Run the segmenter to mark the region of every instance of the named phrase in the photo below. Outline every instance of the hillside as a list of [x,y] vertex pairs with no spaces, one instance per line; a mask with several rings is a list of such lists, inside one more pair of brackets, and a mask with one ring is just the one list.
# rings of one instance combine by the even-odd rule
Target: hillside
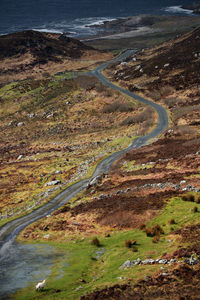
[[[151,140],[143,147],[131,150],[120,157],[113,165],[109,173],[98,177],[67,203],[47,216],[26,227],[19,235],[18,240],[28,243],[46,243],[56,247],[63,251],[63,257],[56,260],[56,266],[48,277],[46,288],[38,295],[45,299],[82,299],[86,300],[121,299],[198,299],[200,288],[200,221],[200,138],[199,65],[200,27],[191,32],[177,37],[156,47],[138,51],[125,61],[113,63],[103,71],[104,75],[117,85],[134,92],[165,107],[169,117],[169,128],[161,135]],[[157,124],[158,116],[154,110],[113,89],[106,87],[88,72],[103,60],[110,59],[113,54],[96,51],[72,39],[63,40],[63,36],[27,32],[28,39],[17,37],[17,41],[10,41],[10,52],[3,51],[2,62],[18,59],[24,66],[23,57],[30,55],[27,70],[36,71],[30,62],[44,60],[43,74],[2,85],[0,89],[0,154],[1,172],[0,195],[1,225],[50,200],[67,187],[81,179],[90,176],[99,162],[112,153],[125,148],[136,138],[150,132]],[[14,295],[14,299],[34,299],[38,296],[32,284]],[[51,64],[66,71],[55,74],[55,69],[50,69]],[[18,77],[27,75],[23,68]]]
[[[108,54],[98,51],[93,48],[82,43],[78,40],[59,34],[44,33],[33,31],[26,31],[5,35],[0,37],[0,82],[3,83],[20,79],[24,79],[28,76],[32,76],[36,75],[41,77],[46,72],[55,74],[58,71],[71,70],[83,67],[88,67],[97,61],[108,57]],[[80,62],[77,64],[77,59]]]

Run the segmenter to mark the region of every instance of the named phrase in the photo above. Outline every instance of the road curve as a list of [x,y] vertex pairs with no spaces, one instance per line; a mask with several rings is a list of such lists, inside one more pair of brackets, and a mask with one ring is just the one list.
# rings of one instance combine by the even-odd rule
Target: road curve
[[106,174],[114,161],[120,157],[124,153],[131,149],[139,148],[146,144],[149,140],[157,136],[165,130],[168,126],[168,116],[166,110],[161,106],[129,91],[115,85],[102,75],[101,71],[111,63],[119,61],[122,61],[129,56],[135,52],[132,50],[128,50],[119,57],[109,62],[104,63],[104,64],[89,73],[95,76],[104,84],[111,88],[119,91],[137,100],[142,103],[149,105],[157,111],[158,115],[158,123],[156,127],[151,132],[144,136],[140,137],[136,139],[125,149],[114,153],[100,162],[97,166],[93,174],[89,179],[85,179],[78,182],[74,184],[67,188],[54,198],[50,201],[32,212],[24,216],[10,222],[9,222],[0,228],[0,256],[2,251],[8,243],[12,246],[12,241],[14,241],[19,233],[27,226],[32,223],[46,216],[70,200],[74,196],[81,191],[86,188],[91,179],[92,179],[99,175]]

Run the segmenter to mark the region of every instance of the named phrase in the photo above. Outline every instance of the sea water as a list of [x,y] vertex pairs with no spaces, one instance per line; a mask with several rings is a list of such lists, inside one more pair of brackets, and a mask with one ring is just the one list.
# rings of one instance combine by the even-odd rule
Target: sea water
[[180,9],[181,5],[191,4],[191,1],[185,0],[102,0],[0,0],[0,35],[20,31],[33,29],[39,31],[43,31],[59,33],[67,32],[71,36],[75,37],[86,36],[91,36],[97,33],[98,29],[89,27],[89,25],[98,24],[121,17],[125,17],[142,14],[191,14],[191,11]]

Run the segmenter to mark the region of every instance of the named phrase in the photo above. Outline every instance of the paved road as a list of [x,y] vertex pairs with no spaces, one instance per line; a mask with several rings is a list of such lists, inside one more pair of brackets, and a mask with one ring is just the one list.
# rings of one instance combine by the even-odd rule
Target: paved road
[[105,63],[90,73],[95,76],[102,82],[106,85],[127,95],[145,104],[148,104],[156,110],[158,114],[158,123],[155,129],[154,129],[148,134],[144,136],[140,137],[135,140],[125,149],[117,152],[111,155],[100,162],[96,168],[92,176],[88,179],[83,180],[69,187],[58,195],[52,200],[41,207],[30,213],[18,219],[12,221],[3,226],[0,230],[0,257],[2,253],[3,255],[4,250],[8,244],[12,248],[12,241],[14,241],[19,233],[28,225],[46,216],[70,200],[71,198],[84,189],[85,189],[90,180],[101,174],[106,174],[114,161],[119,158],[122,154],[131,149],[135,148],[139,148],[146,144],[150,139],[156,137],[165,130],[168,126],[168,118],[166,110],[161,106],[155,103],[145,99],[129,91],[115,85],[103,76],[101,72],[109,63],[123,60],[134,52],[133,50],[128,50],[113,61]]

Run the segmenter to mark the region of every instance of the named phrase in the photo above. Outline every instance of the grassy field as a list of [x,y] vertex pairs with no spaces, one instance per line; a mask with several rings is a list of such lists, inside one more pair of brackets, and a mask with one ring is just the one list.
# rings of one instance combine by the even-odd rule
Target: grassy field
[[[130,277],[133,283],[160,268],[160,265],[147,265],[135,266],[123,270],[118,268],[127,260],[152,258],[154,259],[159,258],[165,253],[172,253],[181,244],[178,235],[173,235],[173,231],[186,225],[198,223],[199,218],[200,204],[183,201],[179,196],[171,199],[167,202],[165,207],[156,218],[146,224],[147,227],[158,224],[163,228],[164,232],[161,236],[160,241],[155,244],[152,241],[152,237],[147,237],[145,232],[137,229],[131,230],[106,232],[98,237],[101,246],[92,245],[92,241],[96,236],[86,237],[79,235],[66,236],[61,242],[57,241],[48,241],[48,244],[57,247],[67,254],[67,262],[68,266],[63,269],[64,273],[63,277],[58,279],[53,278],[60,272],[63,266],[59,266],[59,262],[52,271],[51,275],[47,279],[47,284],[45,290],[41,292],[35,292],[33,284],[18,293],[13,299],[37,299],[42,296],[43,299],[79,299],[80,296],[88,292],[118,283],[126,282]],[[136,239],[136,248],[135,252],[125,246],[125,241]],[[194,206],[198,206],[198,212],[194,214],[193,210]],[[175,224],[170,224],[171,219],[175,219]],[[37,243],[44,242],[44,239],[39,239]]]

